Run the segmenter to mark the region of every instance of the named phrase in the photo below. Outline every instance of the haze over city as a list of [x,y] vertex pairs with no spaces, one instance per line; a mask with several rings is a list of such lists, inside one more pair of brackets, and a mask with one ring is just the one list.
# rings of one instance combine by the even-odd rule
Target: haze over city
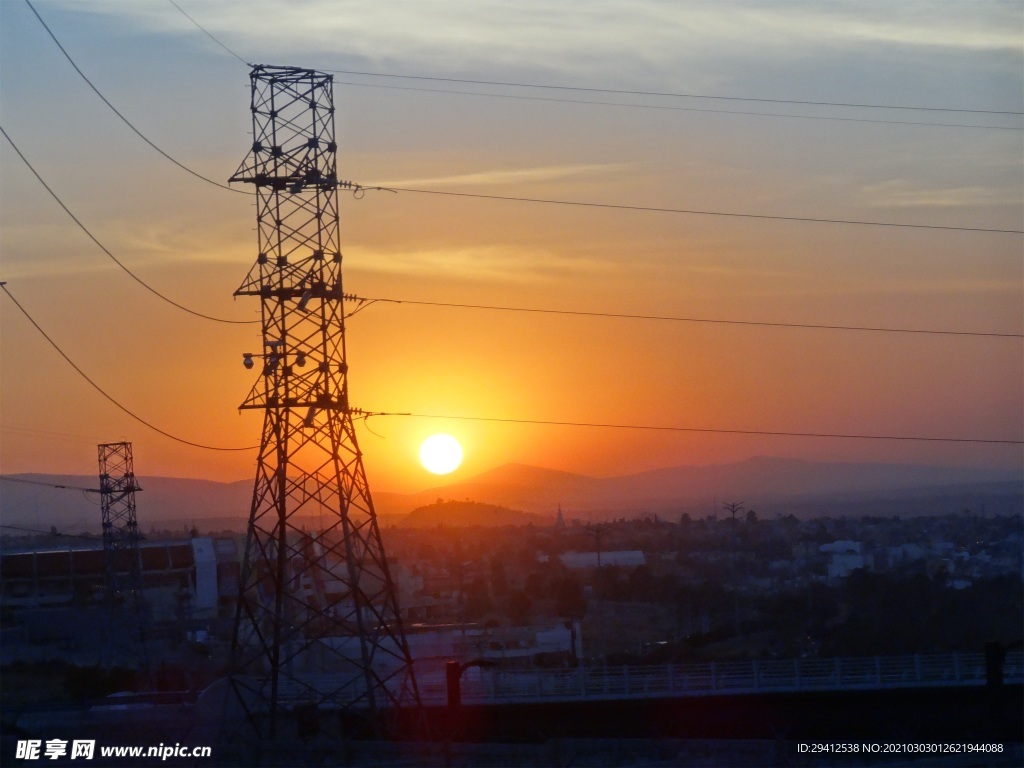
[[[216,41],[248,61],[335,70],[339,175],[360,185],[763,216],[759,218],[655,212],[372,191],[340,203],[346,291],[369,298],[717,320],[1007,334],[966,336],[593,317],[377,302],[350,318],[347,335],[352,404],[367,411],[722,430],[727,433],[577,427],[399,416],[370,417],[358,435],[372,489],[409,493],[437,484],[416,456],[424,437],[443,431],[459,439],[465,455],[451,482],[512,462],[602,477],[672,466],[729,463],[756,456],[1001,468],[1020,468],[1024,397],[1021,128],[1021,13],[1019,3],[744,3],[685,5],[657,2],[560,6],[453,2],[394,7],[356,3],[181,3],[218,41],[205,35],[169,1],[32,3],[84,74],[153,143],[196,172],[224,184],[251,146],[247,67]],[[4,129],[43,179],[98,241],[149,285],[198,312],[239,321],[258,318],[258,300],[231,297],[257,255],[251,200],[191,177],[145,144],[90,90],[25,3],[5,2],[0,10],[0,108]],[[159,428],[191,442],[235,448],[259,443],[259,415],[236,410],[255,378],[242,364],[242,352],[259,352],[259,325],[225,325],[189,316],[142,289],[77,228],[4,140],[0,186],[2,281],[53,341],[114,399]],[[207,451],[177,443],[141,425],[103,398],[63,361],[4,295],[0,463],[8,473],[93,474],[96,442],[132,440],[138,474],[236,481],[252,477],[254,452]],[[955,438],[950,442],[765,436],[730,431]]]

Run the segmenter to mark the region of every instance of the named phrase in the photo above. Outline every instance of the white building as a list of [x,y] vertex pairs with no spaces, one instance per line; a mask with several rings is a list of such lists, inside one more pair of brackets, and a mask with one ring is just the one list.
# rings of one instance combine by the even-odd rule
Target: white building
[[852,571],[865,568],[868,564],[862,550],[862,542],[852,541],[837,541],[829,544],[822,544],[819,549],[821,553],[828,555],[827,574],[830,579],[840,579],[848,577]]

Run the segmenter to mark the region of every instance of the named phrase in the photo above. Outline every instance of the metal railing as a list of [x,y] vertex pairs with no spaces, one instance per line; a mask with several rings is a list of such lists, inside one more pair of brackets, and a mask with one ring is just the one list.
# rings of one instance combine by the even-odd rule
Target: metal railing
[[[954,653],[948,654],[879,657],[742,661],[524,671],[483,670],[462,680],[461,695],[464,704],[673,697],[795,691],[856,690],[937,686],[978,686],[986,683],[985,659],[983,653]],[[422,701],[428,705],[445,704],[447,691],[443,675],[417,672],[417,681]],[[1024,683],[1024,651],[1007,654],[1004,665],[1004,682]]]

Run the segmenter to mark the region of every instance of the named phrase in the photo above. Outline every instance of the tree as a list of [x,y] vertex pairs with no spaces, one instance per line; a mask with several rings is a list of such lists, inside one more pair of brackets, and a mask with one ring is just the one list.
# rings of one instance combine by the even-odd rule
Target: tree
[[559,616],[572,619],[582,619],[586,612],[586,602],[582,585],[579,581],[571,577],[565,577],[558,585],[556,592],[556,611]]
[[465,619],[476,620],[488,612],[493,608],[493,603],[488,592],[486,583],[481,579],[475,581],[471,584],[465,599],[464,612]]
[[501,597],[508,593],[508,584],[506,571],[504,561],[497,556],[490,561],[491,575],[490,573],[491,591],[495,597]]
[[511,621],[515,624],[520,625],[524,625],[528,623],[532,609],[532,599],[522,590],[514,590],[510,595],[508,600],[506,612]]
[[646,565],[636,567],[629,575],[628,580],[628,596],[633,600],[641,602],[653,602],[655,599],[654,595],[655,589],[655,580],[649,569]]
[[547,586],[544,577],[541,573],[535,571],[528,575],[525,584],[525,590],[527,594],[534,598],[541,598],[545,596]]

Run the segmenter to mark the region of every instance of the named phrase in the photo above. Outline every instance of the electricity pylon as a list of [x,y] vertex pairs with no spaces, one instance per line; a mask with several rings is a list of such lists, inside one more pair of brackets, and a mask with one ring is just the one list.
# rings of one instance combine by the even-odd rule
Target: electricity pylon
[[[368,733],[387,737],[401,707],[421,708],[408,647],[355,432],[353,418],[363,413],[349,404],[337,190],[336,150],[332,75],[306,69],[256,65],[251,72],[252,151],[229,181],[254,185],[259,247],[257,260],[235,295],[261,298],[262,350],[242,355],[247,368],[259,367],[260,377],[240,407],[265,412],[232,645],[234,669],[232,684],[257,734],[273,739],[283,711],[297,707],[339,714],[344,727],[369,727]],[[310,532],[320,516],[328,522]]]
[[134,474],[132,444],[128,442],[97,445],[98,454],[103,544],[106,572],[106,587],[108,600],[120,599],[125,591],[136,593],[141,586],[141,568],[139,546],[139,535],[136,511],[135,492],[141,489]]
[[[149,666],[146,638],[147,613],[142,594],[142,568],[136,507],[135,492],[141,490],[134,472],[132,444],[128,442],[98,444],[98,453],[102,534],[106,573],[106,604],[104,650],[110,652],[109,663],[116,659],[119,664],[134,656],[143,669]],[[130,631],[134,623],[137,633]],[[132,609],[133,616],[126,611]]]

